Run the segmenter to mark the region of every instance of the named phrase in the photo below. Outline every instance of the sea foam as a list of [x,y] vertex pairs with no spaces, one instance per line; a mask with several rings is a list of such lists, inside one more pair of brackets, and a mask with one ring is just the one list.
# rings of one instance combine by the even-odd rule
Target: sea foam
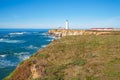
[[12,32],[14,33],[10,33],[10,35],[22,35],[28,32]]
[[26,41],[18,40],[14,40],[4,39],[0,39],[0,42],[9,43],[24,43]]
[[6,36],[12,37],[21,36],[25,34],[29,34],[29,32],[14,32],[10,33]]
[[14,55],[18,57],[21,61],[28,59],[30,57],[30,53],[28,52],[21,52],[19,53],[14,53]]
[[16,62],[12,62],[8,60],[4,59],[0,59],[0,68],[2,68],[10,66],[16,66],[18,64]]
[[2,55],[0,55],[0,57],[4,58],[5,57],[7,56],[4,54]]
[[28,49],[38,49],[38,47],[31,45],[26,48]]
[[48,46],[47,45],[43,45],[40,47],[44,48]]

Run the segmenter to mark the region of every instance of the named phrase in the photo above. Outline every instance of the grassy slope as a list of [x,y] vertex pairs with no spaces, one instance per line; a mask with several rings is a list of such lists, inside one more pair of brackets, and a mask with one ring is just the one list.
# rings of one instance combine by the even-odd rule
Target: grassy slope
[[[93,35],[89,36],[70,36],[64,37],[51,43],[49,46],[44,49],[39,51],[28,60],[27,60],[20,65],[12,74],[5,79],[6,80],[17,80],[15,79],[24,80],[33,80],[32,77],[33,75],[30,70],[31,70],[31,66],[36,65],[38,69],[38,73],[41,75],[41,79],[35,79],[38,80],[119,80],[120,78],[120,35],[103,35],[97,36]],[[42,71],[41,69],[42,67]]]

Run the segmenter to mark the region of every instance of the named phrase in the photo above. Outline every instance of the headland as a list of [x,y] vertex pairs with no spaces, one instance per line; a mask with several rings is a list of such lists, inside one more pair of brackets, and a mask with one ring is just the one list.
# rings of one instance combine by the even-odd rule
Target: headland
[[119,34],[120,31],[110,30],[80,30],[66,29],[53,29],[55,30],[50,30],[49,29],[48,34],[58,37],[68,36],[75,35],[104,35],[117,34],[115,35]]
[[27,60],[26,60],[19,64],[17,68],[8,76],[3,80],[119,80],[120,78],[120,53],[120,32],[118,31],[110,31],[112,32],[106,31],[95,31],[75,30],[50,30],[48,33],[61,38],[57,40],[55,40],[45,48],[39,50]]

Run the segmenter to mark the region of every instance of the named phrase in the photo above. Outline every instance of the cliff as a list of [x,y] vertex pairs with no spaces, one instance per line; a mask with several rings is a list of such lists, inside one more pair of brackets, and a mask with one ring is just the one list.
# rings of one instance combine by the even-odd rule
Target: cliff
[[60,37],[74,35],[107,35],[111,33],[111,31],[102,31],[88,30],[72,30],[68,29],[70,30],[62,29],[56,29],[52,30],[48,30],[50,31],[48,33],[57,37]]
[[[120,54],[120,35],[98,35],[100,36],[92,35],[84,35],[78,36],[80,35],[76,36],[66,36],[54,41],[45,48],[40,50],[37,52],[27,60],[26,60],[19,64],[17,68],[8,76],[3,80],[119,80],[120,78]],[[51,30],[50,32],[53,31],[55,30]]]

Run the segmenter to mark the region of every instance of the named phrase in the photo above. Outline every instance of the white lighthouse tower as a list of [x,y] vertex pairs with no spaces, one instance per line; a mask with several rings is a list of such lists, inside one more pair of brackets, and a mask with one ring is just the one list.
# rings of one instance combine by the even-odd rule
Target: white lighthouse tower
[[69,23],[67,19],[66,22],[66,29],[69,29]]

